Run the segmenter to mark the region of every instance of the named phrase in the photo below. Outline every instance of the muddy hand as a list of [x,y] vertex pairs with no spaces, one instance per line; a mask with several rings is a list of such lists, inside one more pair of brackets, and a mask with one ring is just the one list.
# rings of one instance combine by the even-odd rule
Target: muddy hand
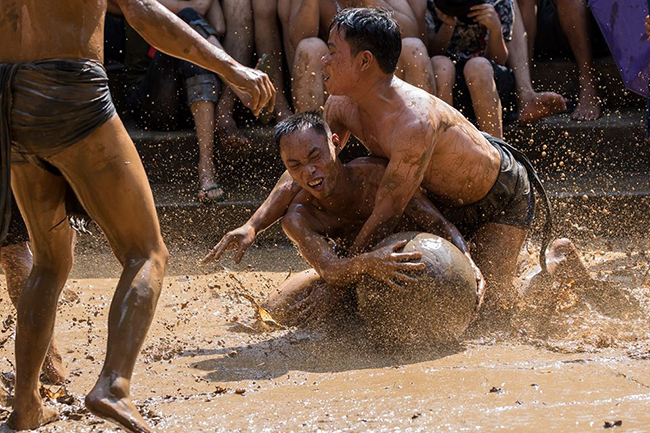
[[245,106],[249,108],[257,118],[261,111],[267,104],[273,108],[275,104],[275,96],[276,92],[268,76],[264,73],[258,70],[239,65],[235,70],[236,74],[228,84]]
[[253,228],[245,225],[227,233],[211,251],[198,263],[204,265],[213,261],[219,260],[224,253],[237,248],[234,258],[236,264],[240,262],[245,252],[253,243],[255,239],[255,232]]
[[393,289],[397,289],[401,288],[401,283],[414,283],[418,280],[411,275],[416,272],[421,272],[425,270],[425,264],[418,261],[422,258],[422,253],[418,252],[407,253],[399,252],[408,242],[404,240],[392,244],[369,253],[367,253],[370,259],[370,266],[367,273],[376,279],[383,282]]

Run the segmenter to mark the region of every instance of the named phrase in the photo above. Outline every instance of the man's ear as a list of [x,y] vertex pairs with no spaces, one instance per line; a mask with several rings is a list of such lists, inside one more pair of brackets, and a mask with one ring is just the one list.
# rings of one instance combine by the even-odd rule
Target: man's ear
[[375,60],[374,56],[370,51],[366,50],[359,54],[361,69],[363,71],[367,70],[370,66]]
[[337,155],[339,154],[343,147],[343,144],[338,134],[334,133],[332,135],[332,142],[335,148],[335,151]]

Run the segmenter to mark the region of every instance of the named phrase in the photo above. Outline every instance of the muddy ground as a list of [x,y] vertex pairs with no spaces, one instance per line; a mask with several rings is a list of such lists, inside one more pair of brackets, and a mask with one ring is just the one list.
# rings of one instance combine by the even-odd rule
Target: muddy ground
[[[306,267],[291,246],[269,244],[252,251],[240,266],[228,260],[216,266],[197,267],[198,252],[173,252],[157,314],[134,374],[132,395],[150,424],[159,432],[270,431],[595,431],[610,427],[627,431],[650,431],[650,244],[645,239],[594,240],[580,246],[592,277],[607,284],[586,291],[569,286],[553,288],[557,301],[550,307],[529,308],[515,320],[514,332],[480,330],[453,347],[387,354],[380,352],[359,333],[288,329],[261,333],[252,332],[255,311],[242,293],[263,299],[290,274]],[[61,300],[55,334],[69,370],[68,397],[61,389],[59,401],[48,401],[59,408],[63,419],[39,430],[51,432],[95,432],[120,431],[110,424],[85,412],[81,403],[100,371],[106,340],[106,318],[118,268],[117,263],[105,250],[98,252],[81,251]],[[15,314],[6,294],[0,301],[0,367],[6,387],[11,388]],[[46,387],[56,397],[59,386]],[[0,417],[5,420],[9,411],[5,405]],[[0,431],[10,431],[3,423]]]

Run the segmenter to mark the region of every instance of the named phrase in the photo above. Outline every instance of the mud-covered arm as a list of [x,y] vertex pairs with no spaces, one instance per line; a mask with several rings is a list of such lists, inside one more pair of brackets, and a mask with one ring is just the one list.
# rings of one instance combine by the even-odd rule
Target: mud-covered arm
[[267,75],[259,71],[243,66],[237,62],[223,50],[209,43],[179,18],[156,0],[118,0],[119,5],[130,25],[150,44],[166,54],[189,61],[214,72],[223,78],[246,106],[250,108],[256,116],[267,103],[274,103],[275,91]]
[[278,181],[269,195],[263,203],[245,224],[227,233],[222,238],[212,250],[201,260],[201,264],[206,264],[214,260],[219,260],[224,253],[231,250],[236,249],[235,258],[235,262],[239,263],[247,249],[253,244],[256,236],[274,223],[284,215],[295,196],[302,190],[300,186],[294,182],[288,172],[285,171]]
[[473,260],[471,256],[469,248],[463,237],[456,227],[444,217],[431,201],[419,189],[416,193],[406,208],[405,213],[413,220],[424,230],[430,233],[435,234],[449,241],[461,251],[469,260],[474,272],[479,293],[483,293],[486,283],[480,270]]
[[417,261],[422,257],[421,253],[400,253],[396,251],[405,246],[405,241],[399,242],[371,252],[345,258],[338,257],[333,247],[318,230],[316,220],[297,209],[299,206],[292,206],[288,214],[283,218],[282,223],[283,228],[288,237],[295,243],[305,259],[328,284],[343,289],[358,281],[362,275],[366,274],[395,288],[399,287],[397,281],[410,282],[415,279],[407,273],[424,270],[424,264]]
[[435,234],[449,241],[465,254],[469,256],[469,249],[463,237],[456,227],[444,217],[431,201],[427,198],[420,189],[414,195],[405,210],[405,214],[418,224],[423,230],[429,233]]
[[407,133],[402,142],[394,144],[390,160],[377,191],[373,212],[363,226],[352,247],[350,253],[355,254],[362,253],[393,231],[408,204],[420,186],[430,161],[434,146],[434,128],[419,122],[407,128]]

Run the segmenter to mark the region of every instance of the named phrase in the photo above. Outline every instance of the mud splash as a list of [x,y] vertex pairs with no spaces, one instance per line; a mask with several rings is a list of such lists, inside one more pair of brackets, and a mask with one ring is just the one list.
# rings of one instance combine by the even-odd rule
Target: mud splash
[[[648,245],[636,240],[596,240],[580,247],[591,276],[598,282],[594,287],[579,287],[579,283],[552,289],[557,301],[548,307],[532,306],[515,319],[515,332],[487,332],[452,347],[408,353],[381,354],[361,336],[347,331],[279,329],[260,333],[253,327],[256,311],[244,294],[261,301],[286,278],[290,268],[297,272],[305,266],[292,249],[286,247],[257,249],[243,265],[202,274],[188,274],[200,253],[176,254],[158,306],[156,318],[138,363],[133,382],[133,397],[147,420],[158,431],[172,432],[203,431],[456,431],[481,429],[576,430],[598,429],[621,422],[625,430],[644,430],[650,421],[650,334],[647,325],[650,314],[650,265]],[[83,271],[91,268],[81,256],[61,299],[55,332],[71,375],[65,389],[70,398],[49,398],[62,414],[62,420],[38,430],[52,432],[102,432],[119,430],[85,411],[81,403],[100,370],[106,342],[106,316],[116,279],[92,278]],[[14,313],[6,296],[0,303],[0,365],[4,378],[12,376]],[[1,420],[8,416],[8,400],[2,399]],[[107,255],[92,263],[111,263]],[[2,380],[10,394],[12,380]],[[53,397],[60,388],[48,387]]]

